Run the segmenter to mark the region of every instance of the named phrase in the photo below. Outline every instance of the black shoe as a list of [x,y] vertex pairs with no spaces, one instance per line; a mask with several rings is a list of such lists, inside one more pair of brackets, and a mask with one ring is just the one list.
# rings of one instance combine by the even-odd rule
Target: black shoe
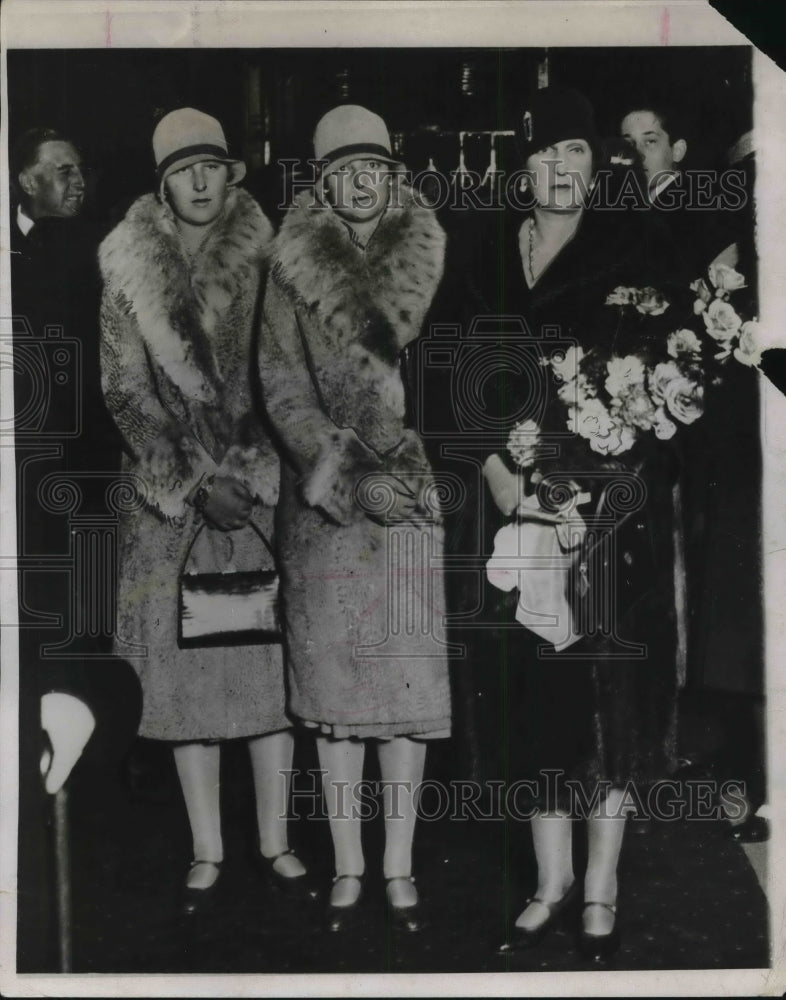
[[552,903],[547,903],[537,897],[532,897],[526,901],[524,909],[532,902],[537,902],[546,907],[549,912],[549,916],[535,928],[531,930],[514,925],[511,939],[501,945],[498,949],[498,955],[505,955],[531,948],[538,944],[563,916],[567,914],[580,898],[580,885],[576,879],[562,898]]
[[338,932],[350,925],[357,919],[360,904],[364,894],[364,875],[356,875],[346,874],[334,877],[333,884],[346,879],[356,879],[360,884],[358,895],[352,904],[345,906],[334,906],[329,901],[326,910],[326,921],[327,929],[332,932]]
[[206,911],[215,901],[221,874],[221,862],[194,860],[189,867],[189,872],[199,864],[211,864],[218,870],[214,881],[209,887],[202,889],[190,887],[186,884],[181,890],[180,901],[180,911],[182,915],[190,917]]
[[740,824],[730,826],[729,831],[729,835],[731,839],[739,843],[755,843],[767,841],[769,838],[769,825],[767,821],[764,817],[753,815]]
[[315,900],[318,896],[318,890],[307,870],[300,876],[288,877],[280,874],[275,868],[275,862],[281,857],[287,855],[296,856],[293,848],[289,848],[271,857],[264,856],[258,850],[255,855],[255,866],[266,881],[269,886],[278,888],[289,893],[301,894]]
[[618,949],[620,945],[620,936],[618,926],[616,906],[607,903],[590,901],[584,903],[584,910],[589,906],[601,906],[610,911],[615,917],[615,921],[611,931],[607,934],[600,935],[588,933],[583,927],[580,928],[578,938],[578,949],[582,956],[589,961],[598,962],[603,962],[613,955]]
[[420,905],[419,900],[407,907],[400,907],[392,905],[387,888],[393,882],[399,880],[405,880],[414,884],[414,878],[410,876],[395,876],[385,879],[387,907],[388,911],[392,918],[394,928],[411,933],[418,933],[422,927],[422,923],[420,915]]

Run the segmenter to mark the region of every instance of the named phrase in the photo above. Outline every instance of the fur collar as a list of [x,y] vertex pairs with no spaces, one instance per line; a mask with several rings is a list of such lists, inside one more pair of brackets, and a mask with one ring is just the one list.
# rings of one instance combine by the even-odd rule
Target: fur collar
[[99,264],[108,293],[123,296],[135,318],[149,353],[187,397],[206,403],[215,402],[220,394],[220,376],[211,342],[220,329],[236,296],[257,292],[261,265],[266,256],[273,233],[272,226],[252,197],[242,189],[233,188],[228,194],[224,214],[212,228],[206,244],[190,266],[170,208],[151,194],[141,197],[132,205],[124,219],[106,238],[99,249]]
[[285,218],[272,250],[272,277],[298,304],[315,313],[322,326],[334,335],[339,346],[346,346],[360,336],[368,349],[390,363],[404,346],[417,336],[443,272],[446,236],[433,211],[417,202],[410,188],[401,183],[398,189],[398,206],[387,209],[365,251],[354,246],[337,214],[317,200],[313,190],[307,190],[298,195]]

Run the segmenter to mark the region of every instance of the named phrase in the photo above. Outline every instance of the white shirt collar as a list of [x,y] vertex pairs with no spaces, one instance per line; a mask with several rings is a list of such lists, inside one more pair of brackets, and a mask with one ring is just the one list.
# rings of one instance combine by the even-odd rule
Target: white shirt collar
[[20,204],[17,209],[16,220],[18,226],[23,235],[27,236],[34,225],[34,221],[26,214]]

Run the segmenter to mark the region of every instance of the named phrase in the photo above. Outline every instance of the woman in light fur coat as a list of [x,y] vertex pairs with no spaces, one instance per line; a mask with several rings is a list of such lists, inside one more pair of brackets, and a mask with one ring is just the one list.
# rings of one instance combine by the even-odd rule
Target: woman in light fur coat
[[303,879],[305,868],[287,846],[286,810],[288,789],[280,773],[291,768],[294,736],[286,712],[281,645],[180,649],[178,643],[178,580],[196,536],[188,567],[219,572],[231,561],[238,570],[262,568],[267,555],[249,520],[270,539],[279,487],[279,459],[256,412],[251,380],[254,319],[273,230],[257,203],[235,184],[246,174],[243,162],[229,159],[220,123],[187,107],[163,117],[153,136],[160,191],[139,198],[99,249],[104,286],[101,316],[102,383],[107,404],[127,444],[125,471],[133,474],[139,497],[120,517],[118,647],[126,656],[129,642],[138,648],[133,660],[144,690],[141,736],[171,742],[193,837],[193,859],[183,892],[183,912],[192,913],[212,899],[223,857],[219,804],[219,741],[232,738],[248,739],[256,794],[261,869],[272,879]]
[[263,310],[260,363],[264,402],[286,454],[277,524],[288,636],[291,712],[315,730],[335,856],[335,876],[328,908],[328,926],[335,931],[346,923],[361,898],[365,868],[359,819],[352,794],[362,777],[366,742],[376,741],[386,806],[384,869],[388,905],[400,926],[415,931],[418,897],[411,874],[417,788],[423,775],[427,739],[449,735],[450,709],[447,663],[441,629],[444,586],[437,565],[443,538],[428,500],[434,484],[422,443],[407,423],[399,354],[417,336],[443,271],[445,236],[431,209],[418,204],[395,171],[384,121],[365,109],[349,105],[331,110],[318,124],[314,138],[316,157],[326,163],[314,190],[302,191],[289,210],[274,245]]

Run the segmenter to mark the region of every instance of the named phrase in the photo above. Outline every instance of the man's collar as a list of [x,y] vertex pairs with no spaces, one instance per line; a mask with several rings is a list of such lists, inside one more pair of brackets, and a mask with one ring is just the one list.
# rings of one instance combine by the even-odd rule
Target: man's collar
[[35,223],[24,211],[20,203],[17,209],[16,220],[18,227],[24,236],[28,236]]

